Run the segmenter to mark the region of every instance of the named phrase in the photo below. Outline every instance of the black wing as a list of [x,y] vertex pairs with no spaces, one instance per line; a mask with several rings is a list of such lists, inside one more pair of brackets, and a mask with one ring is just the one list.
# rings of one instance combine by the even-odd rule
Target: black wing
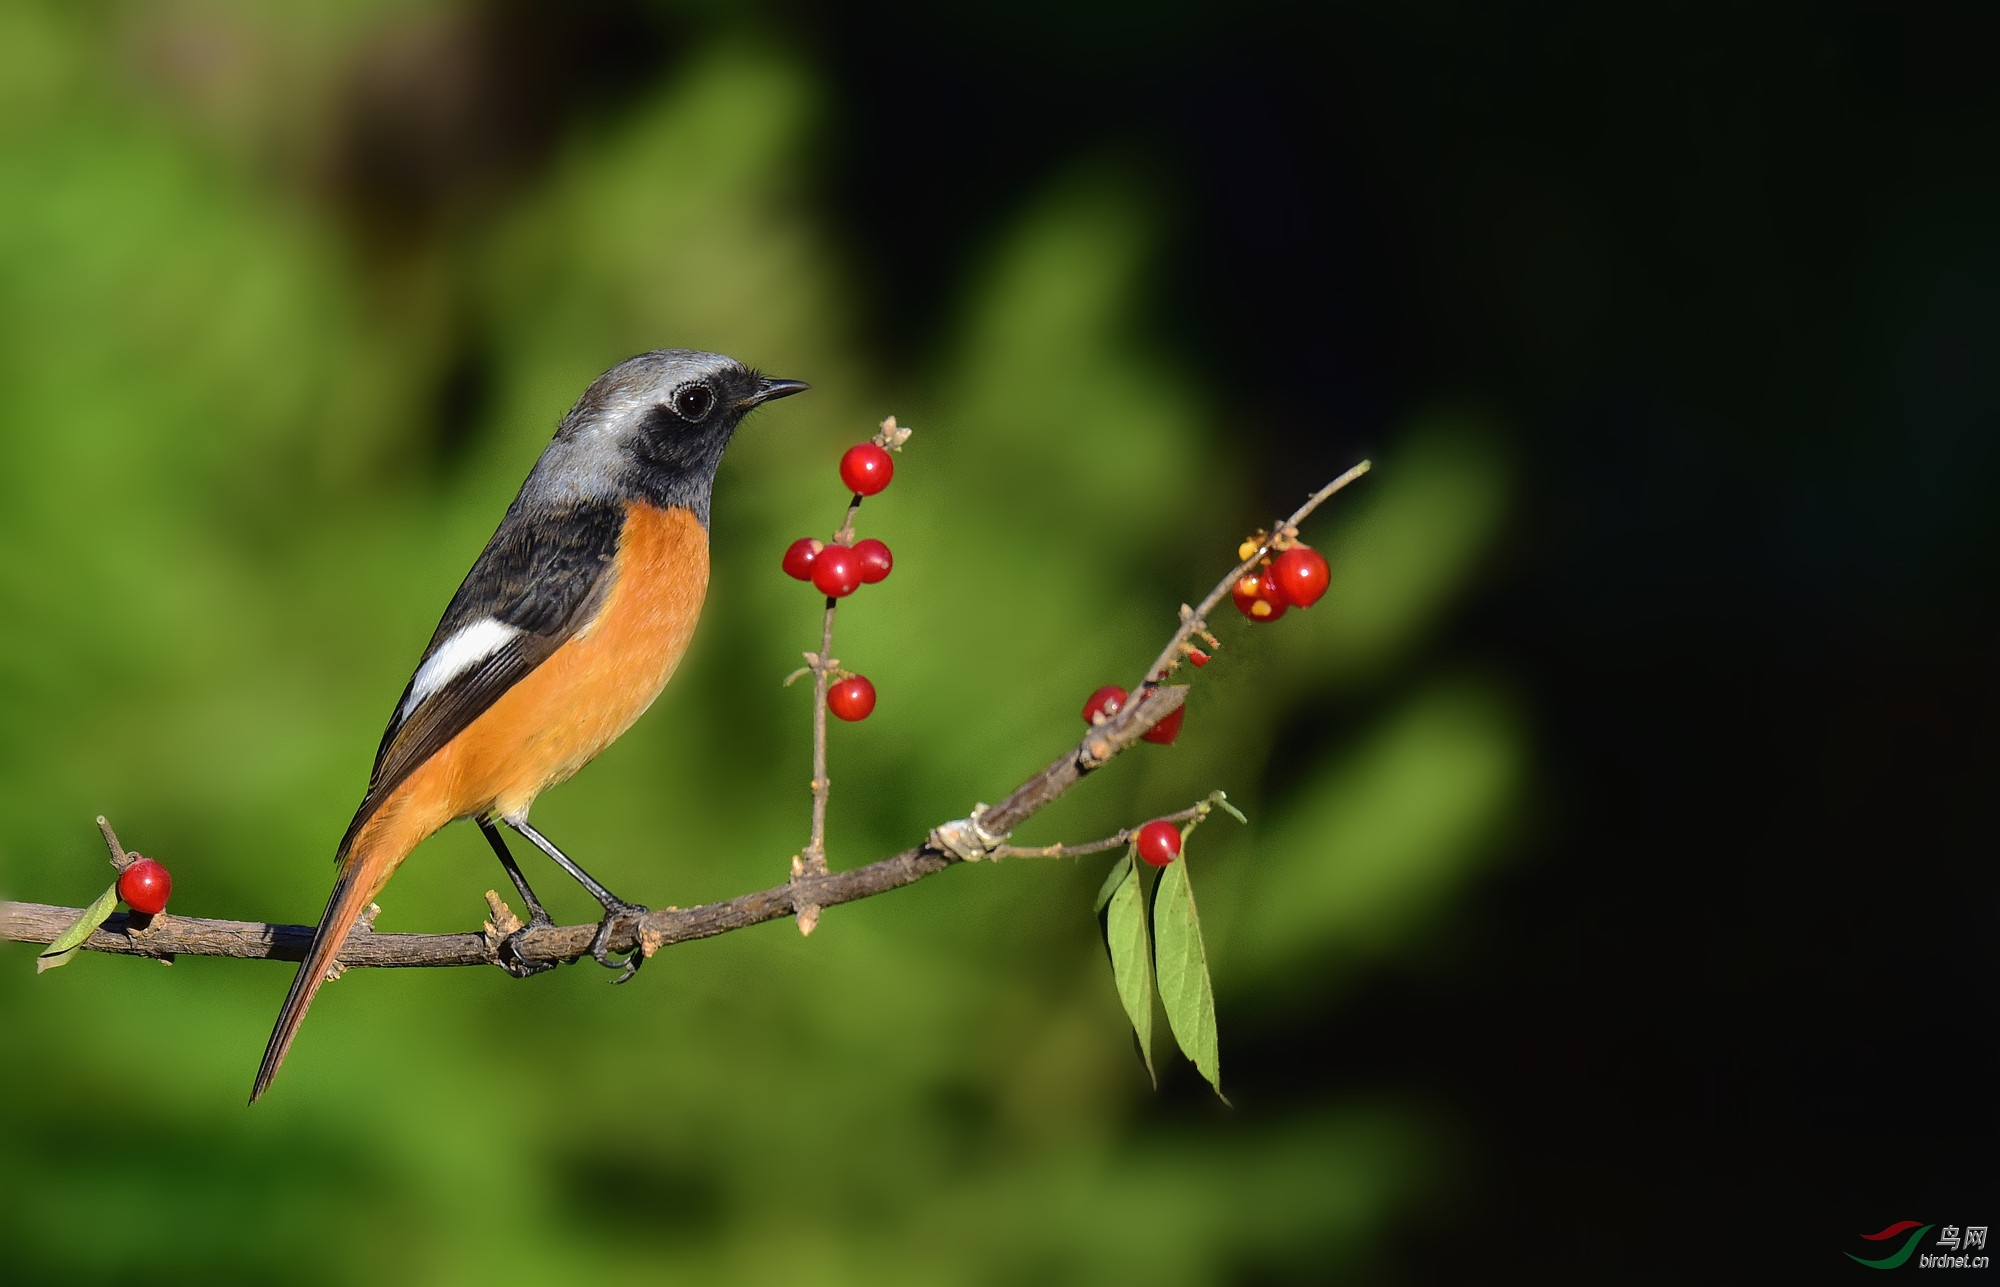
[[594,615],[610,588],[617,545],[626,516],[623,505],[588,502],[560,513],[528,519],[512,508],[452,599],[417,668],[418,673],[440,647],[468,626],[487,618],[520,631],[495,650],[408,709],[417,675],[406,686],[382,739],[366,794],[339,848],[341,857],[376,809],[421,765],[551,655]]

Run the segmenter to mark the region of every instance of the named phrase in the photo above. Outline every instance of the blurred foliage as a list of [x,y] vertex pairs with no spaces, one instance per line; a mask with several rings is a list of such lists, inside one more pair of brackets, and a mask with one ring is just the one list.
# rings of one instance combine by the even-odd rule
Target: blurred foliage
[[[712,37],[604,121],[573,134],[500,213],[411,248],[372,255],[313,188],[232,123],[263,112],[306,134],[338,64],[384,16],[369,9],[180,9],[254,70],[194,99],[146,73],[148,11],[17,3],[0,18],[0,895],[79,904],[104,884],[94,813],[175,871],[177,913],[309,920],[385,716],[443,604],[570,400],[611,361],[662,344],[719,349],[816,387],[746,425],[724,466],[714,509],[715,581],[696,648],[651,717],[537,810],[537,821],[621,892],[681,906],[774,884],[804,837],[808,710],[779,680],[815,638],[816,601],[775,570],[785,543],[838,522],[835,454],[891,410],[919,433],[863,528],[895,547],[897,574],[843,612],[837,652],[881,687],[876,717],[832,732],[834,861],[858,865],[1003,792],[1074,739],[1082,694],[1134,672],[1260,521],[1201,373],[1152,337],[1140,302],[1159,230],[1144,177],[1109,155],[1085,158],[1007,218],[929,367],[886,380],[869,353],[864,291],[799,183],[827,109],[813,71],[774,42]],[[1449,1128],[1416,1099],[1348,1092],[1308,1103],[1206,1103],[1192,1069],[1169,1060],[1156,1098],[1133,1051],[1090,910],[1103,859],[967,868],[829,915],[809,942],[784,924],[673,949],[615,993],[588,967],[517,984],[492,971],[356,972],[325,993],[272,1096],[249,1112],[241,1102],[290,968],[197,960],[162,966],[94,956],[37,981],[26,946],[0,951],[0,1259],[11,1275],[191,1282],[238,1274],[306,1282],[657,1278],[754,1282],[1194,1281],[1361,1265],[1450,1168]],[[1479,566],[1507,504],[1507,470],[1481,413],[1420,415],[1308,533],[1335,568],[1326,604],[1257,633],[1230,619],[1174,748],[1142,747],[1036,820],[1021,840],[1086,839],[1224,787],[1253,821],[1202,828],[1188,860],[1211,924],[1226,1079],[1233,1032],[1312,1011],[1352,972],[1421,948],[1520,814],[1528,728],[1504,684],[1424,645]],[[384,929],[476,925],[496,871],[470,827],[434,838],[386,891]],[[470,352],[480,396],[447,434],[439,399]],[[1296,764],[1273,749],[1301,709],[1325,723]],[[536,881],[575,920],[588,903],[546,870]],[[882,218],[914,218],[906,194],[886,193]]]

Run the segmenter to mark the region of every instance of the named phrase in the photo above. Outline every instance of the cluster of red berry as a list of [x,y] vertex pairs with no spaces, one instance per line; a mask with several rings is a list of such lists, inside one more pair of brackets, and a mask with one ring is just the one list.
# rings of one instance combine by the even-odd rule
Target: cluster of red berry
[[[811,538],[800,538],[787,548],[780,563],[784,572],[795,579],[810,582],[831,600],[843,599],[863,585],[884,581],[893,568],[893,557],[886,543],[872,538],[848,544],[830,544]],[[889,451],[874,441],[854,445],[842,456],[839,466],[840,478],[858,500],[884,491],[894,476],[894,461]],[[849,675],[829,687],[826,706],[837,717],[851,722],[865,719],[874,709],[877,695],[873,684],[861,675]]]
[[1290,607],[1306,608],[1317,602],[1327,590],[1331,571],[1323,556],[1302,544],[1294,544],[1267,561],[1260,572],[1251,572],[1240,578],[1231,591],[1237,609],[1252,621],[1275,621]]
[[850,545],[828,545],[814,538],[802,538],[787,549],[782,565],[787,574],[802,581],[810,581],[823,593],[832,598],[843,598],[852,593],[862,584],[873,584],[885,579],[893,568],[893,558],[886,544],[872,537]]
[[[1122,709],[1129,696],[1127,690],[1117,685],[1105,685],[1093,691],[1087,700],[1082,712],[1083,721],[1093,726],[1101,723]],[[1181,730],[1185,707],[1177,708],[1140,736],[1143,740],[1159,744],[1172,744]]]
[[[1324,595],[1330,580],[1330,569],[1324,557],[1302,544],[1293,543],[1272,559],[1267,559],[1262,570],[1246,575],[1237,582],[1232,592],[1237,608],[1253,621],[1273,621],[1291,606],[1309,607]],[[1082,717],[1087,724],[1096,725],[1118,712],[1130,697],[1126,689],[1116,685],[1105,685],[1092,692],[1082,709]],[[1159,744],[1173,744],[1181,730],[1185,708],[1180,706],[1141,736],[1143,740]],[[1189,644],[1182,647],[1190,662],[1199,669],[1211,659],[1209,654]],[[1243,556],[1247,558],[1256,548],[1261,536],[1244,545]],[[1164,865],[1168,857],[1154,865]],[[1213,636],[1202,634],[1213,643]]]
[[[1232,597],[1238,609],[1252,621],[1272,621],[1291,607],[1308,608],[1324,595],[1330,580],[1330,568],[1323,556],[1305,545],[1293,542],[1274,557],[1265,559],[1261,570],[1244,575],[1233,588]],[[1179,828],[1167,820],[1154,820],[1139,828],[1134,847],[1140,859],[1155,867],[1166,867],[1181,854],[1182,838]],[[1097,725],[1116,714],[1130,698],[1127,690],[1117,685],[1104,685],[1090,694],[1081,713],[1086,724]],[[1144,741],[1171,745],[1181,730],[1185,708],[1180,706],[1141,736]],[[1189,645],[1183,648],[1192,664],[1200,668],[1210,660],[1209,654]],[[1261,541],[1261,537],[1245,544],[1242,554],[1247,559]]]

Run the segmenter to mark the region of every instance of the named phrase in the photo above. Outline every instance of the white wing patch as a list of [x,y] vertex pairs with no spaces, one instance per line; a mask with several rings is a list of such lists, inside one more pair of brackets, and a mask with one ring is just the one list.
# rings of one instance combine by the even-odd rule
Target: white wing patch
[[522,633],[519,629],[491,618],[481,618],[466,625],[443,642],[423,663],[415,675],[409,696],[398,715],[399,721],[406,719],[417,707],[460,675],[481,663]]

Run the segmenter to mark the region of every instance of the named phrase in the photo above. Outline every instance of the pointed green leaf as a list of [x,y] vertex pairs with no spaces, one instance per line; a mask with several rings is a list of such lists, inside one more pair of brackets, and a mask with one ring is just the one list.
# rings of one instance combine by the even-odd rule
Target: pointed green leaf
[[1095,899],[1094,909],[1097,914],[1102,914],[1121,883],[1125,878],[1131,865],[1130,860],[1130,852],[1128,848],[1127,854],[1111,867]]
[[1151,1057],[1152,984],[1151,979],[1151,956],[1140,877],[1136,864],[1129,854],[1113,869],[1118,880],[1109,897],[1105,929],[1120,998],[1132,1023],[1149,1076],[1157,1087],[1157,1077]]
[[115,910],[119,900],[116,882],[94,902],[37,957],[37,974],[65,965],[88,938]]
[[1186,861],[1173,862],[1163,870],[1155,899],[1155,925],[1159,989],[1169,1023],[1180,1048],[1220,1095],[1218,1042],[1213,997],[1195,903],[1186,872]]
[[1228,801],[1224,792],[1219,790],[1214,793],[1212,798],[1215,805],[1228,813],[1238,821],[1247,825],[1248,821],[1247,816],[1239,809]]

